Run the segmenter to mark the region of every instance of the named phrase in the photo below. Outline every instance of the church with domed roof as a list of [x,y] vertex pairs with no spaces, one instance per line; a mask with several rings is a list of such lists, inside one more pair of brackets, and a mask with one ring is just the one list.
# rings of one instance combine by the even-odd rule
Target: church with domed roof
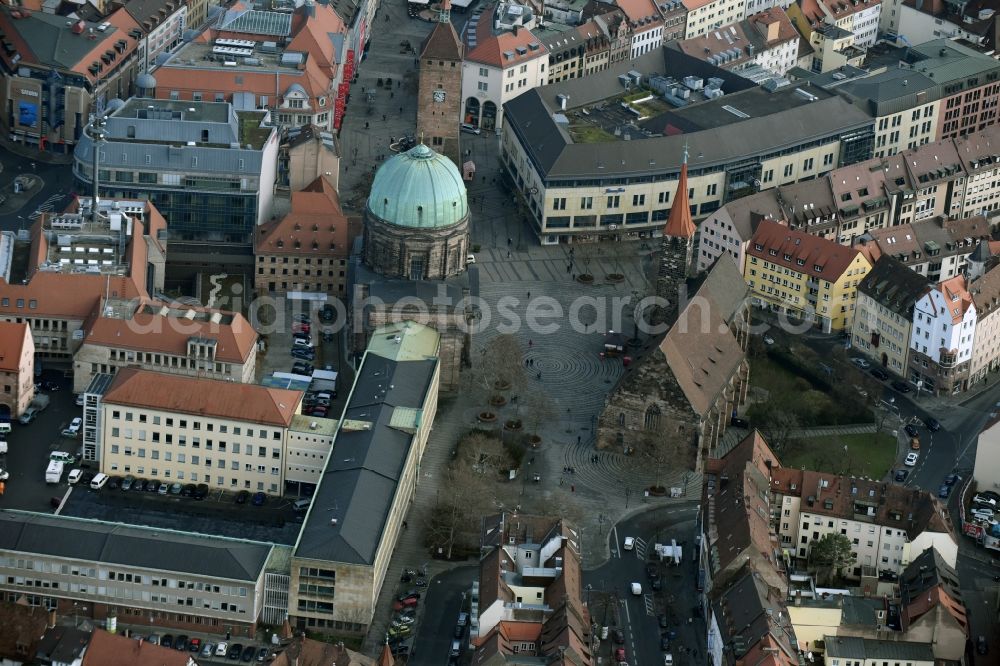
[[372,270],[386,277],[413,280],[442,280],[464,272],[469,248],[469,209],[466,188],[460,172],[452,160],[421,143],[408,151],[394,156],[376,171],[365,210],[364,237],[364,261]]

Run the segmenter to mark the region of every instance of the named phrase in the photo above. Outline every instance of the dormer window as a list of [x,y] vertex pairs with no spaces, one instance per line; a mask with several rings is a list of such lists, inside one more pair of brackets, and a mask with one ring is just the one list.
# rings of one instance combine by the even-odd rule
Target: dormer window
[[279,239],[276,244],[278,248],[283,248],[284,246],[284,241]]
[[776,249],[770,249],[768,253],[772,256],[777,256],[778,253]]
[[822,266],[818,265],[814,265],[813,268],[817,273],[821,273],[822,271]]

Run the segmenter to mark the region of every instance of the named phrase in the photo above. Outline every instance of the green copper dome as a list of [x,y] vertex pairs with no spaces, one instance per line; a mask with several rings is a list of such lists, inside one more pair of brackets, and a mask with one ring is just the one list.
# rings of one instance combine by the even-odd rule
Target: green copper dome
[[413,228],[445,228],[460,222],[468,216],[467,192],[461,174],[455,164],[448,158],[435,152],[425,145],[420,144],[410,150],[392,157],[376,171],[368,201],[368,210],[374,217],[394,225]]

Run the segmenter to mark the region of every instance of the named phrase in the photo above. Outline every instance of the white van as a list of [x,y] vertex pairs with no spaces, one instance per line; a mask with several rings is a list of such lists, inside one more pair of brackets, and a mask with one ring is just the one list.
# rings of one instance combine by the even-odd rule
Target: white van
[[45,477],[46,483],[52,484],[56,484],[60,483],[64,468],[64,463],[56,460],[51,460],[46,470]]
[[461,652],[461,644],[460,640],[453,640],[451,645],[450,656],[453,657],[458,657]]
[[67,480],[70,485],[76,484],[80,479],[82,475],[82,470],[78,468],[74,468],[68,473]]
[[90,488],[93,490],[101,490],[108,482],[109,478],[106,474],[102,473],[98,473],[93,479],[90,484]]

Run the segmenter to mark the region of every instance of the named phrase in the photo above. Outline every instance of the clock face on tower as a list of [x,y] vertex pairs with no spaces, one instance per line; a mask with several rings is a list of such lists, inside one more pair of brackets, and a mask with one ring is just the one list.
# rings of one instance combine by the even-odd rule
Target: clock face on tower
[[444,90],[434,90],[433,93],[433,101],[440,103],[445,101],[446,94]]

